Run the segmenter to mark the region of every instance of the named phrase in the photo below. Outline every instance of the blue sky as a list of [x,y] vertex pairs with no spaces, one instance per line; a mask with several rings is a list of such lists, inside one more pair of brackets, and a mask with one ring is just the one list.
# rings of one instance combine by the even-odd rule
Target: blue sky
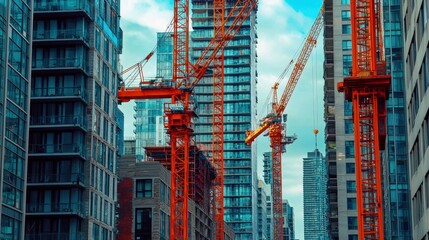
[[[313,151],[315,147],[315,140],[313,132],[314,127],[319,128],[318,147],[324,153],[323,90],[323,54],[322,37],[319,37],[319,43],[309,60],[285,111],[288,115],[288,135],[296,133],[299,138],[291,145],[287,146],[287,151],[283,156],[283,197],[289,200],[295,211],[295,222],[296,238],[303,240],[303,235],[302,160],[309,151]],[[262,106],[269,92],[272,85],[295,54],[313,23],[322,3],[322,0],[260,0],[258,11],[258,44],[257,48],[259,81],[258,86],[258,106],[259,120],[267,113]],[[156,43],[156,32],[164,31],[172,16],[172,0],[121,0],[121,27],[124,33],[123,53],[121,57],[121,64],[125,68],[143,59],[149,53]],[[124,111],[126,118],[125,136],[133,136],[134,125],[133,110],[134,103],[125,103],[120,108]],[[258,151],[258,175],[262,177],[262,154],[270,150],[268,137],[261,136],[256,142]],[[155,76],[156,61],[154,57],[144,68],[145,76]],[[287,80],[287,77],[279,87],[279,95],[282,93]]]

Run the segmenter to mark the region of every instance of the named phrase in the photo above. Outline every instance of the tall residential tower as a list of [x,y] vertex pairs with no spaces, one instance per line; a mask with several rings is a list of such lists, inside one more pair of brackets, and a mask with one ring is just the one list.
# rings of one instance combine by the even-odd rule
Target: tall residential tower
[[25,188],[27,180],[28,132],[30,113],[30,90],[32,21],[33,1],[10,0],[0,1],[0,155],[0,165],[1,175],[0,188],[2,199],[0,214],[1,227],[0,230],[0,238],[15,240],[23,239],[25,222]]
[[410,228],[413,233],[413,240],[429,239],[429,155],[428,151],[429,143],[429,93],[427,90],[429,86],[429,16],[429,2],[424,0],[416,1],[405,0],[407,1],[401,1],[403,4],[401,9],[402,15],[400,19],[405,32],[403,38],[397,39],[404,42],[404,51],[403,51],[405,62],[404,70],[405,82],[405,102],[407,109],[408,148],[405,154],[409,154],[410,158],[408,167],[410,171],[410,188],[412,211],[412,224]]
[[[224,145],[225,175],[224,188],[225,220],[234,230],[236,234],[236,239],[256,239],[258,234],[257,225],[257,188],[256,165],[256,146],[248,146],[244,143],[245,131],[255,127],[256,107],[256,84],[257,80],[256,59],[256,44],[257,40],[256,27],[256,10],[255,10],[244,23],[235,37],[231,41],[224,51],[225,56],[224,117]],[[213,93],[212,76],[209,72],[195,89],[196,100],[198,104],[198,119],[195,126],[196,141],[203,146],[205,150],[211,151],[212,135],[212,113]],[[192,26],[194,31],[191,35],[193,50],[193,56],[198,57],[213,37],[213,1],[192,0]],[[226,14],[235,5],[235,1],[226,0]]]
[[117,121],[116,122],[119,55],[122,49],[122,33],[119,27],[119,17],[120,1],[58,0],[35,0],[34,5],[33,50],[31,94],[31,111],[28,168],[26,235],[29,239],[113,239],[115,230],[116,187],[117,179],[116,170],[118,154],[116,141]]

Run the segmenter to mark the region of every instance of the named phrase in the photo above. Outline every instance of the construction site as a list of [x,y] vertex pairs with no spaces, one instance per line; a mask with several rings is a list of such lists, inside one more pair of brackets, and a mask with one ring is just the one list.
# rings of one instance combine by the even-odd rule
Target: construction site
[[0,211],[0,239],[23,240],[110,240],[117,239],[192,240],[344,240],[429,240],[429,92],[429,3],[425,0],[178,0],[171,1],[133,0],[37,0],[33,1],[7,0],[0,3],[0,117],[0,135],[2,207]]

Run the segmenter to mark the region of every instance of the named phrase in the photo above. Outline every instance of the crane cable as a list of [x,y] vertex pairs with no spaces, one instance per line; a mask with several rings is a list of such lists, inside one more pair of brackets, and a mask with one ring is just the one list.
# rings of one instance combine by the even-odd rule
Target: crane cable
[[312,72],[312,88],[313,92],[312,96],[313,108],[313,132],[315,136],[315,149],[319,148],[318,147],[318,142],[317,135],[319,131],[318,128],[318,84],[317,80],[318,72],[317,63],[318,65],[317,52],[317,45],[315,48],[315,54],[313,55],[312,62],[313,62],[312,67],[313,65]]

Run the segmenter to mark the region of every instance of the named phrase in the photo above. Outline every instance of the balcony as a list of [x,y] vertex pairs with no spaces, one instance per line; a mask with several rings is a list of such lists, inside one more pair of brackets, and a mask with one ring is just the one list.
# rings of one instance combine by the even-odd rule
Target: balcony
[[29,174],[28,179],[28,185],[31,186],[36,186],[40,185],[44,186],[49,185],[78,185],[84,187],[85,183],[85,175],[81,173],[56,173],[54,174],[45,174],[41,175],[37,174]]
[[43,99],[43,100],[52,101],[53,99],[54,98],[62,100],[69,99],[74,100],[79,99],[86,103],[88,98],[87,93],[85,90],[80,87],[64,87],[60,88],[54,87],[48,87],[44,88],[32,88],[31,90],[31,94],[32,100]]
[[77,70],[81,70],[84,74],[89,75],[87,74],[88,72],[87,61],[85,61],[83,57],[77,57],[71,58],[73,57],[69,58],[55,58],[35,59],[33,62],[32,67],[32,71],[34,72],[41,71],[45,72],[46,71],[55,71],[55,70],[59,73],[65,74],[66,73],[73,73]]
[[76,156],[80,157],[84,159],[86,158],[85,150],[82,144],[29,144],[29,156],[32,157],[41,156],[45,157],[50,156],[54,157],[63,156]]
[[30,121],[30,128],[36,129],[45,128],[55,128],[60,127],[63,129],[68,128],[66,129],[79,128],[85,131],[87,130],[87,120],[82,116],[41,116],[37,117],[31,116]]
[[41,215],[39,214],[48,215],[67,215],[67,214],[71,215],[75,215],[84,216],[85,214],[84,205],[80,203],[53,203],[43,204],[37,203],[31,204],[32,203],[28,204],[26,209],[28,214],[33,215]]
[[33,38],[34,42],[47,42],[51,44],[52,40],[57,40],[61,41],[61,43],[65,42],[78,41],[83,41],[88,47],[89,45],[89,34],[88,32],[83,30],[84,29],[69,29],[65,30],[37,30],[33,32]]
[[45,15],[48,14],[55,14],[63,16],[73,14],[77,15],[83,13],[90,18],[92,18],[93,14],[91,6],[89,0],[56,0],[52,1],[34,1],[34,15],[41,14]]
[[57,233],[59,232],[51,233],[34,233],[36,234],[26,233],[25,236],[25,240],[59,240],[57,239],[66,240],[86,240],[86,238],[83,232],[78,232],[72,231],[69,233]]

